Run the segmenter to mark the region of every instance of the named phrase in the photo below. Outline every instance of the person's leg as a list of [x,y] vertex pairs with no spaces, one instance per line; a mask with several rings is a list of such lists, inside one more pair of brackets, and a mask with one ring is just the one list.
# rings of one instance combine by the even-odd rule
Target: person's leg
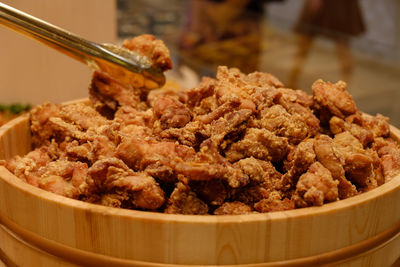
[[296,89],[297,87],[298,79],[302,70],[306,58],[312,46],[314,39],[312,36],[308,35],[300,35],[298,36],[297,45],[297,49],[296,54],[294,59],[294,63],[291,71],[290,74],[287,86],[290,88],[292,88]]
[[340,63],[341,73],[343,81],[347,82],[348,84],[351,80],[352,73],[353,69],[353,59],[351,50],[349,46],[349,41],[350,40],[341,38],[336,41],[336,45],[337,53]]

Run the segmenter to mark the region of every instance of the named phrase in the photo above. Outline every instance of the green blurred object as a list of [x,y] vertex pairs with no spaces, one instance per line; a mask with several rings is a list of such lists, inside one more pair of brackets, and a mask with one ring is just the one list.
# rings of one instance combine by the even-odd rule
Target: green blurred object
[[4,104],[0,104],[0,112],[8,112],[12,114],[19,114],[26,111],[30,110],[31,106],[31,104],[24,104],[18,103],[14,103],[9,105]]

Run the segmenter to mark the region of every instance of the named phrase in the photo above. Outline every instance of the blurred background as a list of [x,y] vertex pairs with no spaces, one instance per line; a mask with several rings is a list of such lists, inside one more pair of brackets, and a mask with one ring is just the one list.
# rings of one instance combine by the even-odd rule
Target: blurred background
[[[171,51],[175,69],[168,73],[168,78],[186,87],[195,86],[203,75],[214,76],[218,65],[237,67],[247,73],[257,70],[271,73],[278,77],[287,87],[304,90],[311,94],[311,83],[320,78],[334,82],[341,80],[346,81],[359,109],[372,114],[380,113],[389,117],[394,125],[400,127],[400,0],[263,0],[121,0],[96,1],[95,5],[80,5],[94,0],[36,0],[34,6],[47,5],[47,9],[40,8],[36,15],[28,0],[4,1],[4,2],[43,18],[92,40],[102,42],[121,42],[125,38],[145,33],[151,33],[164,40]],[[45,101],[60,102],[85,96],[90,73],[79,63],[72,62],[64,56],[51,51],[51,61],[32,62],[51,69],[51,74],[55,79],[52,89],[46,90],[46,72],[40,68],[39,75],[33,65],[27,70],[19,67],[18,77],[23,77],[28,70],[30,75],[27,83],[7,81],[18,68],[0,68],[0,104],[23,103],[37,104]],[[16,34],[0,28],[1,48],[6,40],[9,45]],[[60,61],[71,64],[66,70],[54,66]],[[25,86],[32,83],[43,88],[39,89]],[[77,69],[84,77],[70,74]],[[3,66],[8,64],[0,50]],[[6,60],[13,60],[7,50]],[[32,41],[26,39],[27,45],[32,45]],[[24,49],[28,54],[34,50]],[[18,37],[19,43],[25,37]],[[33,78],[40,82],[28,81]]]

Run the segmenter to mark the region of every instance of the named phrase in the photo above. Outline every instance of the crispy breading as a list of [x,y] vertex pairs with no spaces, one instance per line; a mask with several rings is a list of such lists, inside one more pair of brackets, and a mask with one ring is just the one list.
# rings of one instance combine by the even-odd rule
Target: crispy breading
[[175,98],[168,96],[161,96],[154,101],[153,111],[156,118],[157,118],[161,128],[163,130],[171,128],[181,128],[185,126],[191,119],[191,113],[188,107]]
[[301,199],[296,199],[296,205],[301,206],[303,205],[303,200],[309,206],[320,206],[327,202],[338,200],[339,195],[338,191],[338,187],[339,181],[332,178],[331,172],[320,163],[316,162],[311,165],[306,173],[300,176],[299,180],[296,186],[296,197]]
[[176,214],[208,214],[208,208],[207,204],[197,197],[195,193],[190,189],[190,187],[180,182],[179,182],[169,198],[166,209],[164,211],[165,213]]
[[88,190],[90,191],[95,190],[90,193],[103,194],[103,192],[114,192],[117,194],[122,194],[128,197],[127,201],[131,202],[135,208],[153,210],[160,208],[164,204],[165,200],[164,193],[154,178],[143,173],[135,173],[126,165],[120,160],[116,158],[109,158],[96,161],[88,170]]
[[261,200],[254,204],[254,207],[256,211],[265,213],[266,212],[280,211],[294,209],[295,207],[294,201],[290,199],[283,197],[280,192],[276,191],[272,191],[268,196],[268,197]]
[[252,211],[251,207],[243,203],[238,201],[233,201],[235,202],[226,202],[214,211],[215,216],[216,215],[232,215],[247,214],[252,212]]
[[329,82],[325,82],[320,79],[313,83],[312,88],[315,104],[317,110],[322,118],[324,122],[328,122],[331,116],[334,115],[340,118],[344,118],[357,112],[357,108],[351,95],[346,91],[347,85],[344,81],[340,81],[335,84]]
[[[128,85],[104,73],[94,72],[89,90],[91,103],[72,104],[65,106],[46,103],[33,109],[30,114],[32,137],[35,150],[22,157],[17,156],[7,162],[0,162],[23,181],[57,194],[111,207],[156,211],[177,214],[241,214],[279,211],[318,205],[347,198],[372,189],[388,181],[400,173],[400,146],[390,136],[389,119],[381,115],[373,117],[362,113],[358,110],[343,81],[335,84],[318,80],[312,86],[313,96],[302,91],[288,89],[272,74],[257,72],[246,75],[237,69],[220,66],[215,79],[205,77],[198,86],[188,90],[162,88],[151,92],[133,84]],[[149,35],[145,35],[123,42],[128,49],[135,49],[149,57],[153,65],[165,70],[171,68],[169,54],[162,42]]]
[[232,144],[225,152],[227,159],[232,162],[248,157],[252,157],[264,160],[276,162],[281,161],[285,157],[288,150],[288,143],[287,138],[277,136],[265,129],[248,128],[245,133],[243,139],[238,141]]
[[328,135],[322,135],[315,139],[314,148],[316,155],[317,160],[327,169],[329,170],[333,178],[334,179],[339,181],[338,190],[339,188],[339,195],[340,199],[348,198],[357,194],[358,193],[355,185],[353,185],[350,181],[346,179],[345,175],[345,171],[343,167],[345,164],[345,159],[343,155],[339,150],[337,146],[334,142]]
[[162,40],[156,39],[153,35],[149,34],[145,34],[126,40],[124,40],[123,45],[126,48],[137,51],[146,56],[152,61],[152,65],[156,66],[160,68],[164,71],[172,68],[172,62],[170,57],[170,53],[168,49]]

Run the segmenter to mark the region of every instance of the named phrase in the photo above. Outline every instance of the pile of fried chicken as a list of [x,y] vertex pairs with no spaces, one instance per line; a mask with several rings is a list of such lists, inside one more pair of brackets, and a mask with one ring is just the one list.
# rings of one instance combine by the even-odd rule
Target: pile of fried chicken
[[[164,88],[150,91],[125,84],[103,72],[94,72],[89,90],[90,102],[64,105],[46,103],[36,107],[30,113],[33,150],[23,157],[17,156],[3,164],[20,179],[32,185],[63,196],[112,207],[178,214],[212,214],[216,215],[279,211],[320,205],[354,196],[377,187],[400,173],[400,148],[396,141],[390,138],[389,119],[379,114],[375,117],[364,114],[358,110],[344,82],[333,83],[317,80],[312,86],[312,96],[302,91],[286,88],[274,75],[258,72],[243,74],[237,69],[220,66],[216,78],[203,78],[198,87],[186,90]],[[172,65],[168,50],[162,42],[149,35],[143,35],[124,42],[126,48],[138,51],[150,58],[155,66],[168,70]]]

